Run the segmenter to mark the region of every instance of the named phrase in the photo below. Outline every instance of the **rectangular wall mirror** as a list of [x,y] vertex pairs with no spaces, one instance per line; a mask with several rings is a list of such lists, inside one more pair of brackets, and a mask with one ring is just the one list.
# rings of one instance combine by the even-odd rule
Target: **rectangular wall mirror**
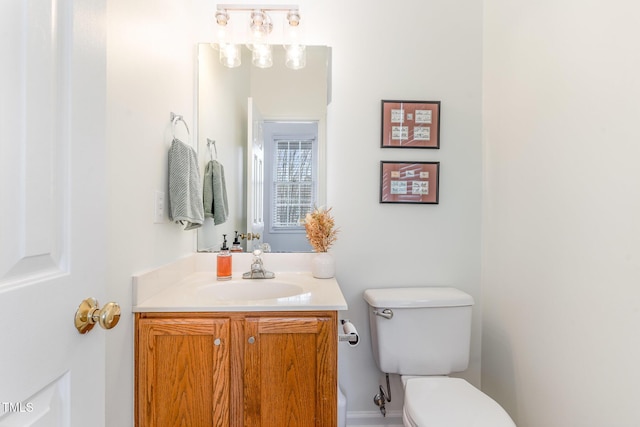
[[220,63],[218,50],[203,42],[198,48],[197,128],[198,154],[202,176],[210,161],[219,162],[223,168],[226,187],[228,216],[224,222],[215,224],[214,218],[207,217],[202,227],[198,229],[198,251],[219,251],[225,234],[229,246],[233,243],[236,231],[241,237],[240,242],[245,251],[267,247],[273,252],[308,252],[312,250],[306,239],[302,221],[309,208],[326,205],[326,145],[327,109],[331,99],[331,49],[326,46],[306,46],[307,60],[305,69],[296,70],[286,69],[284,49],[274,46],[272,67],[264,69],[252,66],[251,53],[246,47],[242,48],[242,64],[236,68],[227,68]]

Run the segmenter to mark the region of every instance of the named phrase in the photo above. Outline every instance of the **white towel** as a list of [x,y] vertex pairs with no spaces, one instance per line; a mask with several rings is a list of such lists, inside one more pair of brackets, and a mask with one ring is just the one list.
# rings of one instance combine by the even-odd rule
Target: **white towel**
[[200,227],[204,221],[204,215],[202,203],[202,192],[201,181],[197,159],[197,155],[194,149],[190,146],[177,139],[174,139],[169,150],[168,160],[169,174],[169,219],[178,223],[185,225],[185,230],[189,230]]
[[210,160],[206,166],[204,176],[204,183],[203,200],[205,217],[210,217],[214,219],[214,224],[218,225],[224,223],[228,218],[229,213],[226,186],[226,182],[224,172],[224,167],[217,160]]

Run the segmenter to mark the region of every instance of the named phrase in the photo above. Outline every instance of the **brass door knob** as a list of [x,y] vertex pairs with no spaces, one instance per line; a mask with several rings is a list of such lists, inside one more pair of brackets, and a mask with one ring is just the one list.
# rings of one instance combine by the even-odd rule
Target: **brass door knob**
[[79,306],[75,314],[75,326],[81,335],[90,331],[97,322],[103,329],[110,329],[114,327],[118,324],[121,314],[121,310],[118,304],[114,302],[108,302],[101,310],[98,306],[98,301],[94,298],[86,298]]
[[255,233],[250,232],[246,233],[247,234],[243,233],[238,236],[242,239],[253,240],[258,240],[260,239],[260,235],[259,233]]

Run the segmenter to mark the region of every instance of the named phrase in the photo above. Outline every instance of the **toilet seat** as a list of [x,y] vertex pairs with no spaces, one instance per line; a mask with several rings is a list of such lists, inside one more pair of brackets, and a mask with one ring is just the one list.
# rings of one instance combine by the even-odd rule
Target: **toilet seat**
[[504,409],[488,396],[463,379],[446,377],[402,377],[405,384],[405,396],[403,412],[404,425],[418,427],[515,427],[514,423]]

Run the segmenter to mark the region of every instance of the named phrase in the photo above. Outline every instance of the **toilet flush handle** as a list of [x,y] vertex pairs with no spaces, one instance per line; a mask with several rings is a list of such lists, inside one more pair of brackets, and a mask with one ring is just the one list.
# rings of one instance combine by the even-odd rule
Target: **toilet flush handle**
[[374,313],[375,315],[388,319],[392,319],[393,317],[393,311],[390,309],[382,309],[384,310],[380,311],[375,310]]

